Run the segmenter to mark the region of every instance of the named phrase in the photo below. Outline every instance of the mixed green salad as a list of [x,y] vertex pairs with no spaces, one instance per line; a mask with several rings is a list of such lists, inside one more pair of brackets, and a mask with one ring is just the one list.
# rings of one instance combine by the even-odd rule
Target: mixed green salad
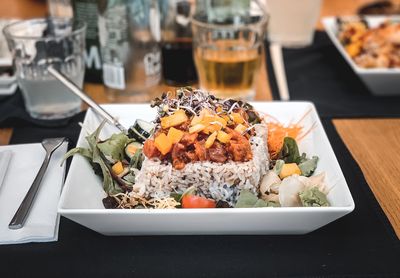
[[[72,149],[65,155],[65,159],[77,154],[86,158],[92,166],[94,173],[102,178],[103,188],[107,196],[103,200],[104,208],[223,208],[232,207],[227,203],[196,195],[196,188],[190,187],[184,192],[172,192],[168,198],[149,200],[133,194],[132,190],[135,184],[135,180],[142,167],[145,156],[143,152],[144,143],[156,132],[155,128],[160,120],[157,117],[154,123],[141,120],[137,120],[127,133],[122,132],[113,134],[105,140],[101,140],[100,134],[105,124],[103,121],[93,133],[86,136],[87,148],[79,147]],[[329,190],[325,182],[325,173],[315,174],[319,159],[318,156],[309,157],[304,153],[300,154],[298,144],[301,128],[294,126],[285,126],[276,122],[272,123],[262,119],[261,123],[255,124],[265,124],[268,129],[268,136],[267,140],[269,156],[269,163],[270,169],[262,179],[256,194],[249,190],[242,189],[234,206],[236,208],[275,207],[294,207],[298,206],[311,207],[330,206],[327,196]]]
[[143,151],[143,142],[153,133],[154,124],[141,120],[137,120],[133,126],[128,131],[128,135],[122,132],[115,133],[105,140],[100,140],[100,133],[106,122],[102,122],[98,128],[92,133],[85,137],[88,144],[88,148],[79,147],[72,149],[65,155],[65,159],[74,155],[79,154],[88,159],[91,164],[95,174],[101,177],[103,181],[103,188],[108,197],[103,200],[105,207],[110,208],[117,207],[118,204],[115,198],[111,197],[117,194],[130,191],[135,182],[135,176],[141,168],[144,158]]

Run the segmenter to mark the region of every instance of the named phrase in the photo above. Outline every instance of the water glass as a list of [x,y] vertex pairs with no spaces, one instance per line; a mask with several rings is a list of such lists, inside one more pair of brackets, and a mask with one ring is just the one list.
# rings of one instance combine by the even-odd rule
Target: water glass
[[3,31],[8,43],[9,48],[13,56],[13,61],[16,72],[18,83],[24,99],[26,109],[31,117],[39,119],[57,119],[69,117],[77,113],[81,110],[81,100],[67,89],[64,85],[50,75],[47,69],[50,65],[59,70],[73,81],[77,86],[82,87],[85,67],[84,60],[85,34],[85,23],[65,18],[41,18],[15,22],[5,27]]
[[231,5],[226,5],[227,1],[202,2],[202,9],[197,9],[192,19],[193,39],[193,48],[196,67],[198,74],[200,87],[211,92],[220,97],[228,98],[245,99],[249,100],[253,98],[255,94],[255,79],[258,73],[261,63],[263,48],[263,41],[268,17],[259,1],[231,1]]

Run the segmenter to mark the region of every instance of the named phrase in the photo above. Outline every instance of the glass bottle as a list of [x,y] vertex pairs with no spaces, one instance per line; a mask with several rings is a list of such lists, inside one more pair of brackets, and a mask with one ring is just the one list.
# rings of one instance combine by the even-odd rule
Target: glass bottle
[[192,9],[193,1],[179,0],[165,0],[161,1],[162,21],[161,19],[162,40],[162,49],[163,77],[166,84],[174,86],[180,86],[191,85],[197,81],[197,75],[193,59],[192,50],[192,36],[190,20]]
[[106,87],[106,91],[111,101],[121,102],[122,101],[148,101],[151,93],[159,83],[161,78],[161,53],[159,45],[161,35],[160,32],[160,17],[158,5],[158,1],[154,0],[101,0],[99,3],[99,29],[101,50],[103,65],[103,80]]

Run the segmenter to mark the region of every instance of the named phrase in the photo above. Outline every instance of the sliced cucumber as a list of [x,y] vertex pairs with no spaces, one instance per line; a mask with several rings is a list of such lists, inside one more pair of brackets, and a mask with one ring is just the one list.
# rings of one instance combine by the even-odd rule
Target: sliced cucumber
[[153,123],[147,122],[143,120],[137,119],[139,120],[136,120],[133,126],[129,128],[128,132],[128,136],[135,139],[139,142],[143,142],[149,138],[152,134],[154,130],[155,125]]
[[143,148],[143,144],[136,142],[131,142],[133,143],[129,143],[125,148],[125,153],[128,158],[131,159],[135,154],[138,149],[142,149]]

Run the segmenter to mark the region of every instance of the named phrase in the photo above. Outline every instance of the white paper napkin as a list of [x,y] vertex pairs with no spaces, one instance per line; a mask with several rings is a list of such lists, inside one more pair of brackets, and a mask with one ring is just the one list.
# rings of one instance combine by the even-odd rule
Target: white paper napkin
[[67,143],[65,143],[54,152],[43,180],[31,209],[30,213],[23,228],[16,230],[12,230],[7,227],[9,223],[26,194],[42,164],[46,153],[41,144],[28,144],[4,146],[0,146],[0,151],[7,150],[11,150],[13,155],[5,177],[4,176],[3,184],[0,188],[0,244],[11,244],[33,242],[43,242],[56,241],[58,237],[59,216],[57,212],[57,206],[64,180],[65,164],[61,168],[60,164],[63,156],[67,150]]
[[10,162],[12,156],[12,152],[10,150],[0,151],[0,187],[1,187],[5,176],[7,172],[8,166]]

